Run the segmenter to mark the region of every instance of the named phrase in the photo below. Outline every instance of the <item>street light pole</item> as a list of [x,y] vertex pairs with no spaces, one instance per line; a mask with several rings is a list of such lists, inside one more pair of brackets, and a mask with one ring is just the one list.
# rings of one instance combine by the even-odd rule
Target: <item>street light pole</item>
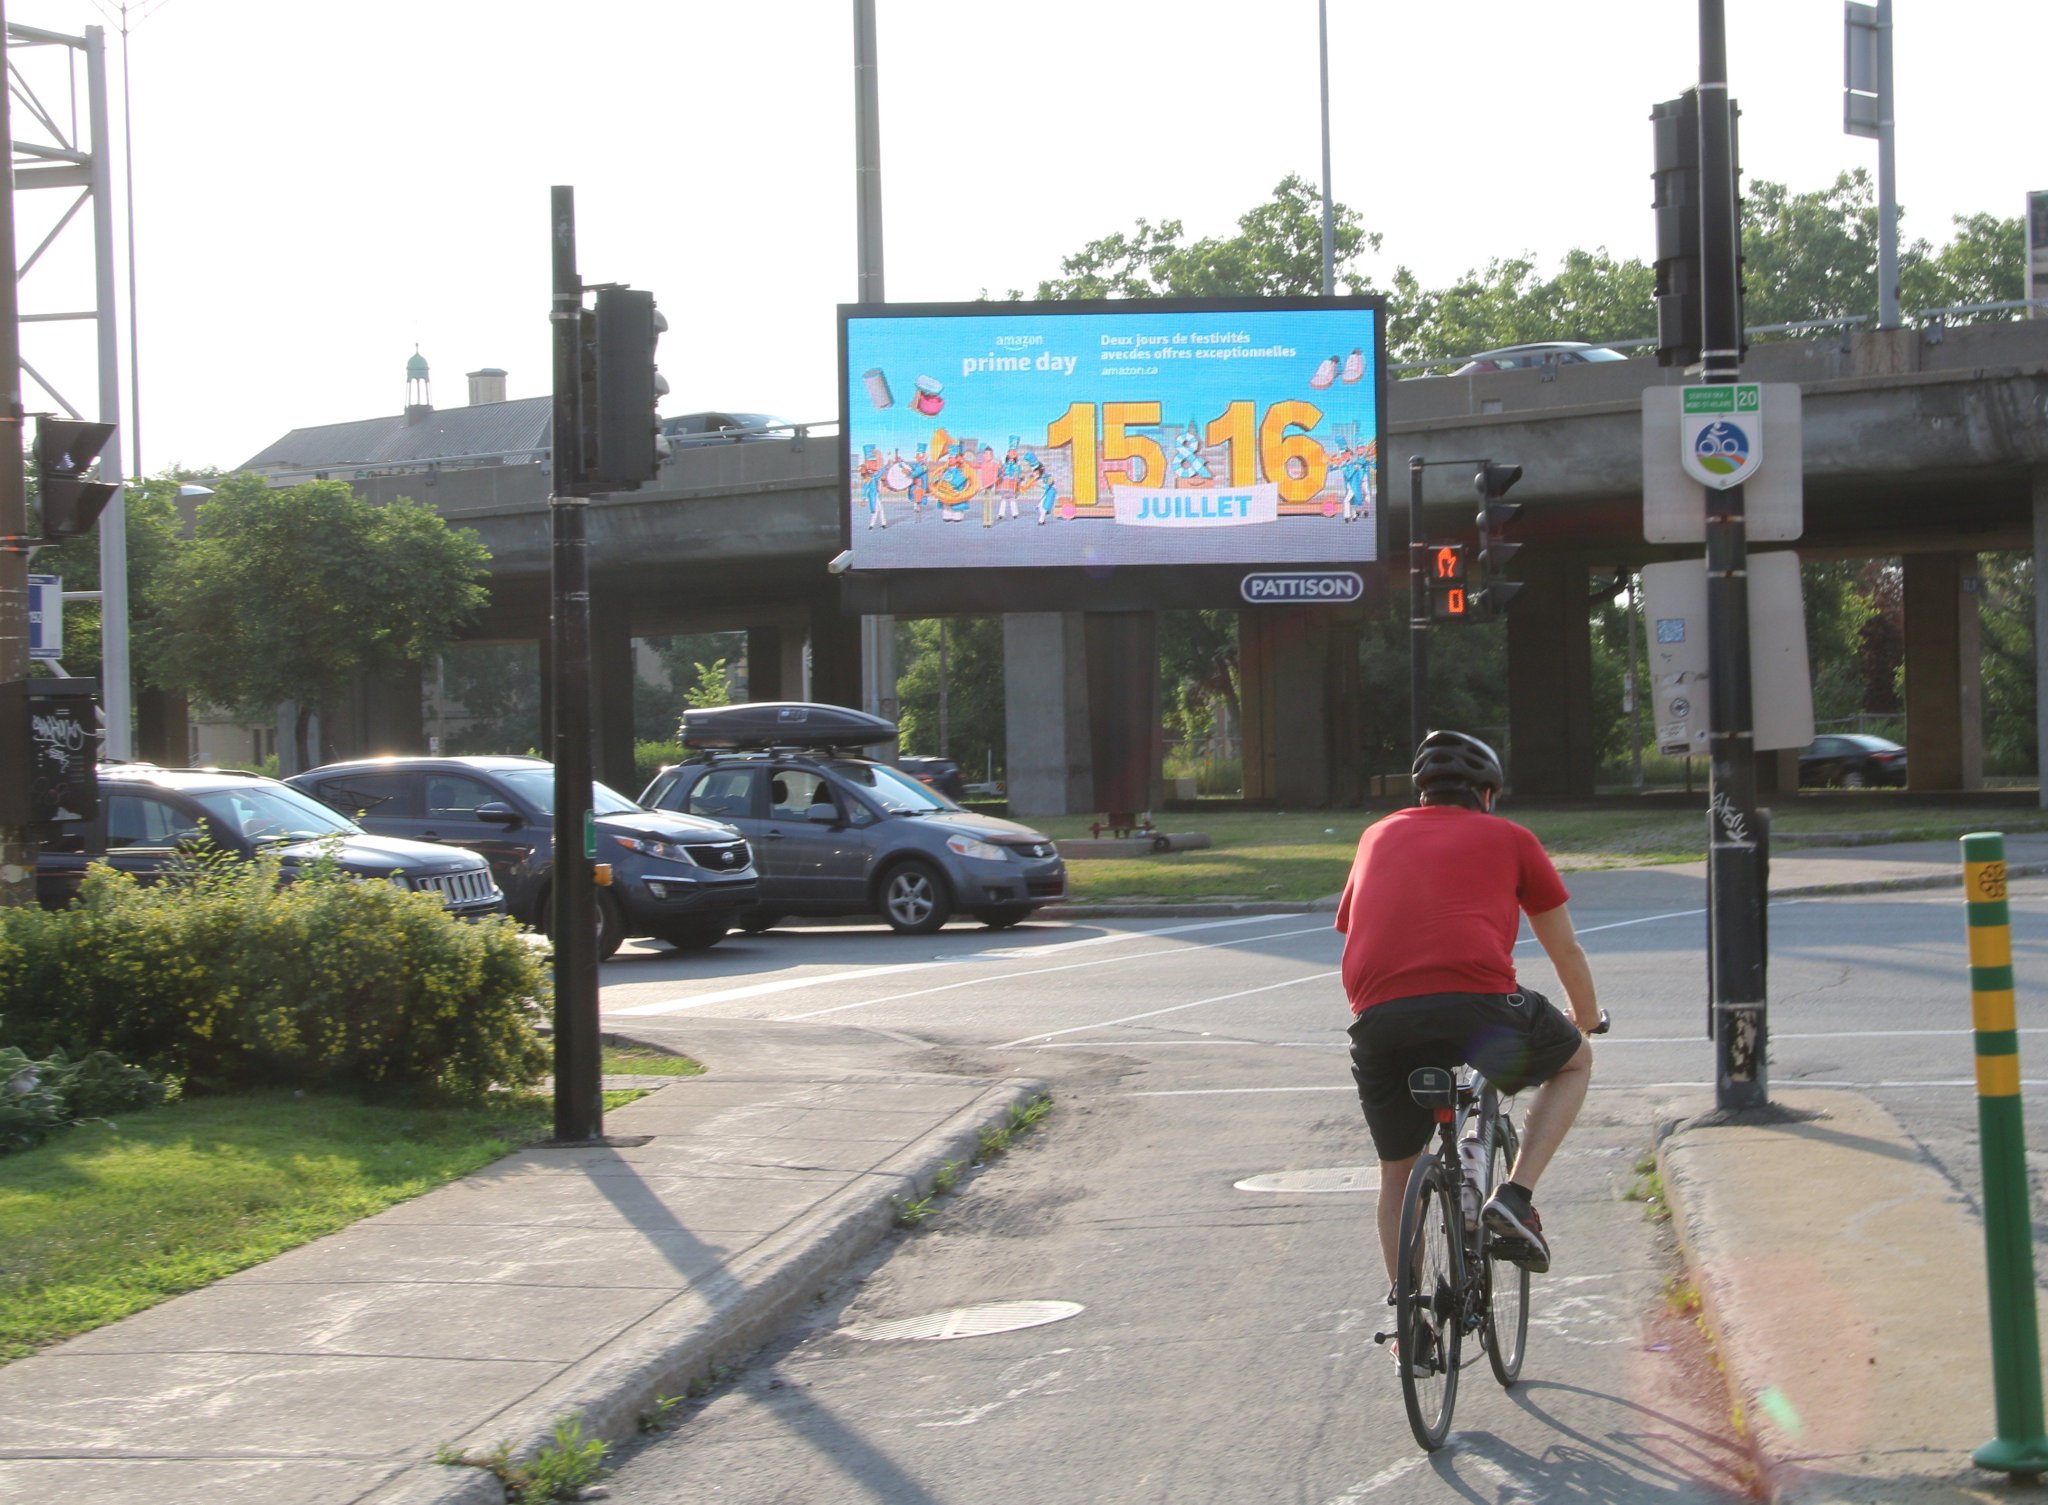
[[[1767,1031],[1763,937],[1763,848],[1758,811],[1751,686],[1744,487],[1705,488],[1710,711],[1709,974],[1715,1042],[1717,1106],[1731,1111],[1767,1103]],[[1723,0],[1699,0],[1699,167],[1702,304],[1702,382],[1732,385],[1740,376],[1741,324],[1732,111],[1727,70]]]
[[[23,466],[23,407],[21,395],[16,277],[0,275],[0,685],[28,676],[28,551],[25,476]],[[27,906],[35,904],[36,847],[27,829],[0,826],[0,905]],[[0,267],[16,266],[12,188],[0,196]],[[12,142],[9,91],[0,89],[0,142]],[[4,0],[0,0],[0,72],[6,68],[6,33]]]

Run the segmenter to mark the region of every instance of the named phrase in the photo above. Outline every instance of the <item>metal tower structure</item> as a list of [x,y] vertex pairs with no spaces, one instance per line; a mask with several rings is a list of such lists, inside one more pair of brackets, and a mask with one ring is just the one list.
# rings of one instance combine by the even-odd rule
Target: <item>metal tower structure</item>
[[[12,23],[6,25],[7,86],[11,97],[11,160],[17,223],[49,226],[16,271],[23,375],[69,418],[87,417],[30,358],[29,326],[92,323],[97,374],[96,421],[115,424],[122,443],[130,438],[121,413],[111,167],[112,159],[103,28],[89,26],[79,38]],[[105,716],[104,757],[127,758],[134,756],[124,493],[117,491],[99,520],[102,623],[102,703]],[[34,295],[60,280],[62,265],[77,258],[53,257],[45,277],[35,277],[38,266],[89,206],[93,256],[90,298],[66,297],[63,305],[46,307]],[[53,191],[72,196],[52,213],[45,198],[32,218],[21,213],[23,195]],[[102,454],[99,479],[117,484],[123,482],[120,441]],[[59,285],[44,296],[59,298],[75,289]],[[39,342],[34,359],[48,361]],[[33,229],[16,236],[24,246]],[[31,395],[23,406],[40,406]]]

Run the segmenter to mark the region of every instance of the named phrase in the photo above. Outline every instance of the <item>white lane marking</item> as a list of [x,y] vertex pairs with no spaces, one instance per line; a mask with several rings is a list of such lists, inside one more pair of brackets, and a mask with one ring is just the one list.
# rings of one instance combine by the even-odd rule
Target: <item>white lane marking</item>
[[[1933,1088],[1976,1090],[1975,1079],[1886,1080],[1861,1082],[1797,1078],[1775,1078],[1770,1084],[1778,1089],[1817,1088],[1863,1091]],[[1172,1097],[1340,1092],[1356,1096],[1356,1086],[1341,1083],[1303,1086],[1190,1089],[1137,1089],[1120,1095],[1146,1097]],[[1704,1077],[1692,1080],[1644,1082],[1592,1083],[1590,1091],[1635,1091],[1710,1088],[1715,1082]],[[2048,1079],[2021,1079],[2022,1088],[2048,1088]]]
[[[1055,942],[1042,947],[1004,947],[999,950],[928,961],[856,968],[849,970],[778,979],[679,998],[601,1010],[604,1014],[624,1017],[665,1014],[818,986],[833,986],[902,973],[949,968],[995,956],[1007,959],[1041,956],[1079,948],[1272,921],[1299,919],[1299,914],[1230,917],[1146,930],[1124,931],[1072,941]],[[1282,932],[1287,935],[1311,933],[1311,930]]]
[[1392,1465],[1324,1501],[1321,1505],[1355,1505],[1366,1497],[1402,1480],[1428,1462],[1429,1455],[1420,1455]]
[[1205,1005],[1235,1000],[1279,989],[1326,981],[1340,974],[1332,970],[1302,977],[1199,999],[1142,1013],[1022,1038],[992,1048],[1007,1049],[1071,1034],[1121,1025]]
[[[794,1015],[778,1016],[774,1022],[797,1022],[880,1004],[900,1002],[966,987],[981,987],[993,982],[1009,982],[1053,973],[1157,958],[1166,952],[1145,952],[1134,955],[1122,955],[1004,973],[993,977],[983,974],[931,987],[896,993],[827,1007]],[[1211,949],[1224,949],[1305,934],[1319,933],[1321,926],[1307,929],[1269,933],[1243,940],[1208,943]],[[1105,1027],[1098,1024],[1079,1027],[1086,1029]],[[1336,974],[1320,973],[1318,978]]]

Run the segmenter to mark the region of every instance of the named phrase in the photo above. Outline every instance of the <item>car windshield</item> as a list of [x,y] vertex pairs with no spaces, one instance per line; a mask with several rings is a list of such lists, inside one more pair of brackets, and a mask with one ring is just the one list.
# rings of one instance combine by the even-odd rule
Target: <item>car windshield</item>
[[792,427],[788,420],[772,414],[756,413],[734,413],[729,415],[739,426],[750,429],[775,429],[786,430]]
[[1844,734],[1842,739],[1865,751],[1892,751],[1901,750],[1900,745],[1882,737],[1866,734]]
[[[555,776],[552,767],[523,767],[515,769],[491,769],[493,776],[511,787],[543,815],[553,815],[554,806]],[[593,811],[597,816],[638,812],[642,808],[603,784],[593,782]]]
[[861,790],[884,809],[892,813],[913,813],[960,809],[954,802],[913,777],[885,765],[863,762],[835,763],[831,766],[843,780]]
[[328,807],[292,789],[279,785],[253,782],[247,785],[190,794],[216,824],[252,843],[287,842],[361,834],[361,828]]

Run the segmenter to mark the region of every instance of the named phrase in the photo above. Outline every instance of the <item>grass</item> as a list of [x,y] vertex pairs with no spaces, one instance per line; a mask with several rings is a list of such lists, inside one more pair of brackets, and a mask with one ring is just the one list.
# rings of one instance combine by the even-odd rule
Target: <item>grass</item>
[[37,1148],[0,1158],[0,1363],[110,1322],[284,1252],[480,1168],[518,1147],[545,1138],[551,1128],[549,1098],[533,1094],[471,1109],[371,1105],[346,1097],[260,1093],[243,1096],[191,1099],[77,1128]]
[[[1162,831],[1202,831],[1212,839],[1208,849],[1120,858],[1072,860],[1068,863],[1069,894],[1076,903],[1108,901],[1247,901],[1312,902],[1340,891],[1362,828],[1385,811],[1268,811],[1223,809],[1170,813],[1159,820]],[[1705,860],[1705,796],[1696,810],[1636,807],[1623,803],[1603,809],[1549,809],[1505,803],[1502,813],[1537,832],[1563,872]],[[1774,809],[1773,832],[1785,834],[1899,833],[1902,839],[1943,839],[1986,828],[2011,830],[2040,828],[2024,811],[1956,810],[1935,804],[1916,804],[1890,792],[1872,791],[1866,796],[1809,804],[1786,800]],[[1087,837],[1091,816],[1034,818],[1030,823],[1060,841]]]
[[640,1045],[622,1046],[605,1045],[601,1055],[601,1072],[606,1075],[666,1076],[686,1077],[700,1075],[706,1070],[702,1063],[688,1056]]

